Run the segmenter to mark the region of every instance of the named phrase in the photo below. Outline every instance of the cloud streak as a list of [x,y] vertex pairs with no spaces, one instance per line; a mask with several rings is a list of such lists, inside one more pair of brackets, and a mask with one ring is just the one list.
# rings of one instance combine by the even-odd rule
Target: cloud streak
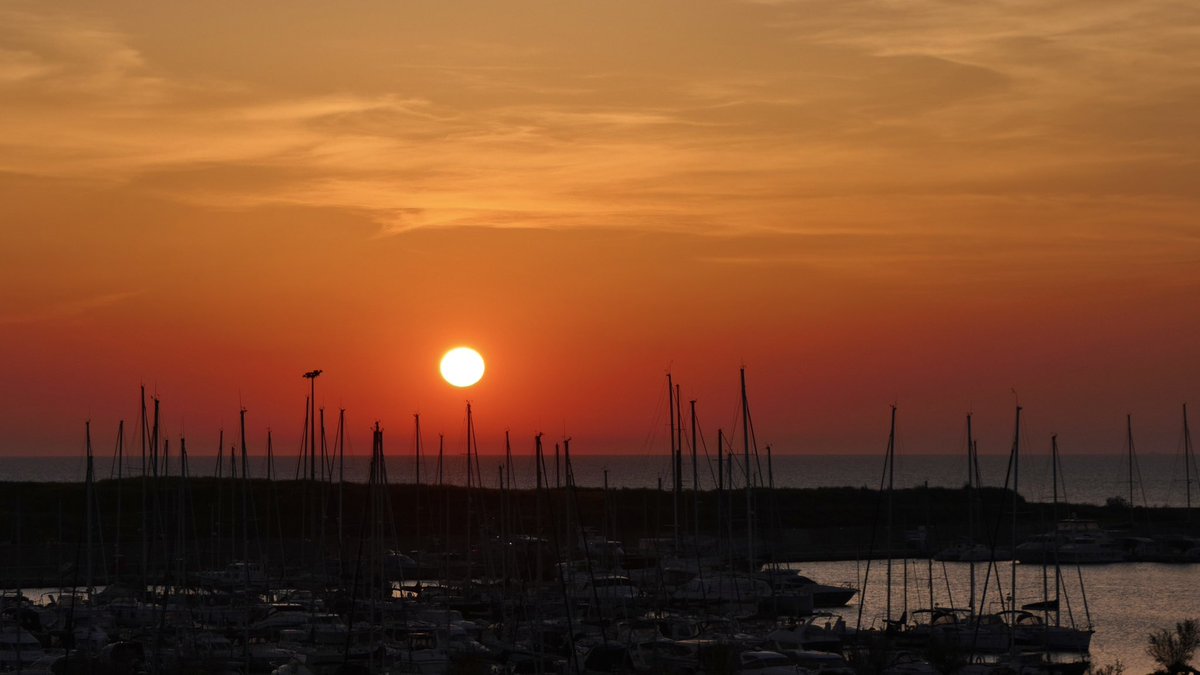
[[[1099,220],[1150,218],[1155,227],[1179,223],[1197,206],[1184,187],[1194,168],[1197,122],[1177,113],[1200,105],[1200,88],[1191,87],[1200,53],[1187,39],[1196,11],[1172,2],[1041,5],[1025,2],[973,5],[927,0],[910,3],[799,1],[715,4],[712,16],[681,14],[679,28],[691,41],[639,33],[624,55],[546,37],[534,47],[469,26],[474,33],[437,52],[439,25],[408,51],[418,58],[383,69],[387,52],[371,52],[372,62],[348,58],[342,69],[378,69],[340,86],[231,79],[199,68],[183,76],[112,21],[28,7],[5,14],[6,51],[0,53],[0,86],[14,103],[0,125],[4,171],[141,186],[154,194],[214,209],[296,206],[358,212],[392,233],[435,227],[621,228],[723,234],[887,226],[925,235],[986,226],[996,240],[1026,240],[1022,227],[996,227],[1040,211],[1057,213],[1040,231],[1075,231]],[[315,68],[334,51],[320,41],[295,56],[296,69]],[[620,14],[594,16],[598,43],[621,34]],[[728,43],[704,42],[709,33],[727,35]],[[222,169],[231,176],[255,175],[243,182],[219,178]]]
[[21,326],[57,322],[74,319],[103,310],[109,307],[124,303],[142,294],[144,291],[124,291],[70,299],[48,303],[27,311],[0,314],[0,325],[9,326]]

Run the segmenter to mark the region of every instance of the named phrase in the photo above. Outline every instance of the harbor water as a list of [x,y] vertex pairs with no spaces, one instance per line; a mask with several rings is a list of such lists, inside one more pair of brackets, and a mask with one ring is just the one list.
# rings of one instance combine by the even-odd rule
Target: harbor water
[[[1200,564],[1125,563],[1062,568],[1065,590],[1060,597],[1061,624],[1082,627],[1092,625],[1096,631],[1091,643],[1091,660],[1094,665],[1107,665],[1119,660],[1130,675],[1143,675],[1157,668],[1145,651],[1148,634],[1161,628],[1173,629],[1176,622],[1200,616]],[[902,612],[931,607],[931,594],[935,606],[967,607],[970,595],[969,563],[931,562],[923,559],[892,562],[892,617],[897,620]],[[863,627],[881,626],[887,602],[886,562],[873,560],[868,574],[866,562],[844,561],[795,563],[801,573],[825,583],[846,584],[861,588],[866,577],[865,590],[846,607],[837,610],[851,627],[855,625],[861,608]],[[996,563],[984,593],[987,563],[976,563],[977,593],[975,607],[998,612],[1002,602],[1009,603],[1011,562]],[[1017,564],[1017,605],[1043,600],[1043,566]],[[1050,597],[1054,596],[1054,573],[1051,567],[1046,578]]]

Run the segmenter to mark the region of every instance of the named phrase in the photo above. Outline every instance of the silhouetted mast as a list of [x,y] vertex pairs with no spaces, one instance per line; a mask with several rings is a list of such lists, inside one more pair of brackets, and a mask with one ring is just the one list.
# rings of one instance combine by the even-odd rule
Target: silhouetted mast
[[1190,487],[1192,478],[1191,471],[1193,459],[1192,445],[1188,421],[1187,408],[1186,402],[1182,405],[1183,415],[1184,453],[1186,505],[1188,512],[1187,518],[1190,520],[1191,516],[1191,494]]
[[1127,414],[1127,451],[1128,477],[1129,505],[1131,512],[1131,520],[1135,503],[1134,498],[1134,444],[1132,431],[1131,414]]
[[[1011,546],[1015,549],[1016,543],[1017,522],[1019,497],[1020,426],[1022,408],[1019,404],[1016,408],[1014,436],[1012,452],[1012,542]],[[1019,606],[1017,598],[1017,587],[1016,583],[1017,573],[1017,564],[1011,565],[1010,584],[1011,601],[1010,608],[1016,610]]]
[[887,469],[887,485],[886,546],[887,554],[886,577],[887,594],[885,616],[887,621],[892,621],[892,569],[893,547],[893,504],[894,470],[896,406],[892,404],[891,408],[889,432],[885,462]]
[[[975,543],[975,495],[976,479],[975,481],[977,459],[973,439],[973,425],[972,414],[968,413],[966,418],[967,428],[967,471],[968,477],[966,494],[968,502],[967,506],[968,526],[968,543],[973,547]],[[969,557],[969,575],[970,593],[968,607],[971,616],[974,616],[976,590],[976,577],[975,560],[976,556],[972,553]]]
[[696,400],[690,400],[691,434],[692,495],[693,511],[693,544],[699,541],[699,496],[697,450],[697,433]]
[[308,416],[309,422],[309,474],[307,478],[312,481],[316,476],[316,417],[315,394],[315,379],[321,375],[323,371],[319,369],[314,369],[303,374],[303,377],[310,381],[310,391]]
[[679,525],[680,469],[676,444],[675,395],[676,388],[673,382],[672,375],[669,371],[667,375],[668,385],[668,403],[672,482],[673,533],[674,552],[678,555],[680,550]]
[[116,470],[117,485],[116,518],[114,548],[114,559],[115,575],[119,580],[121,571],[121,555],[120,548],[121,536],[123,479],[124,421],[120,419],[119,423],[116,444],[117,465]]
[[754,549],[754,529],[752,499],[753,484],[750,460],[750,417],[744,367],[740,369],[741,398],[746,484],[745,500],[746,512],[747,538],[748,570],[752,572],[755,570]]
[[87,550],[86,561],[86,578],[85,582],[89,599],[94,594],[92,537],[94,525],[93,500],[94,479],[93,466],[93,455],[90,431],[90,419],[85,424],[86,481],[85,485],[86,515],[86,546]]

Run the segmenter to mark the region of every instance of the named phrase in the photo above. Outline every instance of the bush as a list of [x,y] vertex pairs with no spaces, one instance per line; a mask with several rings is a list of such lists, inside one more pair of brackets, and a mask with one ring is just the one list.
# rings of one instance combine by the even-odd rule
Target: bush
[[1197,619],[1188,619],[1175,625],[1174,631],[1165,628],[1149,634],[1146,652],[1160,667],[1159,673],[1164,673],[1168,675],[1194,672],[1189,663],[1200,644],[1200,624]]
[[1123,675],[1125,670],[1124,664],[1118,659],[1115,662],[1101,666],[1094,665],[1089,667],[1089,671],[1090,675]]

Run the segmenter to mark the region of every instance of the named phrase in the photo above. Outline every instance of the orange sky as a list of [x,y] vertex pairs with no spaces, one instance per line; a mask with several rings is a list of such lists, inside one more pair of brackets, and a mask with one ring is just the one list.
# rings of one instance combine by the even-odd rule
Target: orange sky
[[457,2],[8,2],[0,10],[0,353],[6,354],[0,404],[0,454],[80,453],[85,418],[108,453],[118,418],[133,419],[141,383],[162,395],[167,433],[207,452],[246,405],[254,453],[271,425],[285,453],[298,445],[308,369],[321,368],[319,403],[346,407],[358,452],[369,449],[368,424],[382,420],[398,453],[410,445],[411,413],[422,412],[428,443],[440,432],[461,452],[464,394],[440,383],[439,354],[460,342],[475,345],[489,361],[486,380],[472,391],[482,452],[499,452],[504,428],[527,453],[534,433],[573,437],[577,452],[665,452],[664,388],[668,368],[697,404],[707,439],[736,420],[738,367],[746,365],[758,437],[779,452],[878,452],[885,444],[889,403],[899,404],[903,451],[958,452],[967,410],[975,410],[983,452],[1003,452],[1010,442],[1014,388],[1025,405],[1028,443],[1043,452],[1053,431],[1067,451],[1121,451],[1126,412],[1133,413],[1140,451],[1177,451],[1180,403],[1200,400],[1196,299],[1199,286],[1200,7],[1165,0],[972,3],[872,0]]

